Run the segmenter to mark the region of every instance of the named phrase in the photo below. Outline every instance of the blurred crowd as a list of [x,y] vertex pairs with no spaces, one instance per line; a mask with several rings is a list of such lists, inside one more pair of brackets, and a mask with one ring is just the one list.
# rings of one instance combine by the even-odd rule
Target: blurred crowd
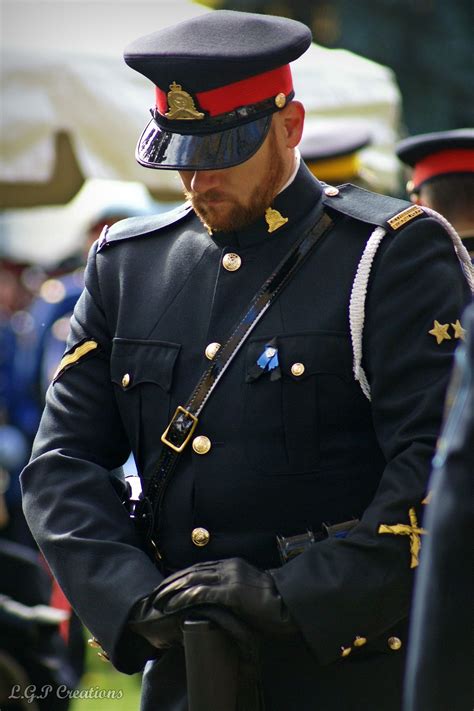
[[23,708],[52,711],[61,711],[70,705],[66,694],[46,693],[44,698],[23,698],[11,691],[17,687],[40,690],[49,687],[75,689],[84,671],[84,630],[50,572],[29,531],[22,510],[19,476],[28,459],[44,404],[45,393],[65,349],[70,317],[84,285],[84,269],[89,249],[104,227],[131,216],[168,209],[167,205],[154,203],[150,195],[148,200],[137,200],[132,197],[127,200],[105,199],[84,229],[78,250],[47,266],[16,260],[6,253],[0,257],[0,567],[0,707],[4,710]]

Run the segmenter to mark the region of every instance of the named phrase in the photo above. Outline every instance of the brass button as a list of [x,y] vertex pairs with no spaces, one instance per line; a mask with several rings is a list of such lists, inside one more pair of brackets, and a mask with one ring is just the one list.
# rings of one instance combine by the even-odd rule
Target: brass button
[[390,637],[388,640],[388,646],[394,651],[398,651],[402,646],[402,641],[397,637]]
[[286,104],[286,95],[282,92],[281,92],[275,96],[275,105],[279,108],[283,108]]
[[297,362],[298,363],[294,363],[291,367],[291,372],[294,376],[298,377],[302,375],[305,371],[305,367],[303,363]]
[[221,344],[216,342],[213,342],[208,345],[205,350],[205,355],[209,360],[213,360],[214,358],[221,346]]
[[97,639],[93,638],[89,638],[88,641],[88,645],[92,648],[97,648],[101,649],[101,646]]
[[224,268],[228,271],[233,272],[239,269],[241,265],[241,259],[239,255],[235,253],[228,253],[224,255],[222,262]]
[[193,530],[191,535],[192,541],[196,546],[201,547],[206,546],[210,539],[210,533],[204,528],[198,527]]
[[357,636],[356,637],[354,640],[353,645],[356,647],[360,647],[364,646],[367,642],[367,640],[365,637]]
[[122,379],[121,383],[123,388],[127,388],[129,386],[131,379],[129,373],[125,373],[122,378]]
[[328,186],[324,188],[324,191],[325,195],[330,197],[337,196],[339,193],[339,189],[333,186]]
[[346,657],[350,655],[352,650],[352,648],[351,647],[345,648],[346,647],[341,647],[341,657]]
[[210,439],[206,436],[201,435],[196,437],[195,437],[192,443],[192,447],[195,453],[201,455],[208,453],[211,448],[211,443]]

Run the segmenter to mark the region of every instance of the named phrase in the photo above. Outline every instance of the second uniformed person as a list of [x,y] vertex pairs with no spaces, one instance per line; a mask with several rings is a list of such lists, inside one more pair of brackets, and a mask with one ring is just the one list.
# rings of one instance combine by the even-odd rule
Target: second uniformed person
[[396,147],[397,154],[401,161],[412,169],[411,179],[407,182],[406,189],[411,201],[431,208],[442,214],[456,228],[474,263],[474,128],[465,128],[411,136],[400,141]]
[[[468,258],[457,237],[419,207],[352,187],[322,186],[299,160],[297,146],[303,130],[304,108],[294,97],[289,63],[305,51],[312,40],[306,27],[288,19],[219,10],[141,38],[126,48],[125,62],[154,82],[156,100],[151,120],[138,142],[137,159],[146,168],[179,170],[189,202],[165,216],[124,220],[106,231],[89,253],[85,288],[72,319],[68,346],[50,390],[31,460],[22,475],[26,518],[67,596],[117,668],[130,674],[146,666],[142,709],[187,709],[181,621],[197,609],[233,633],[243,625],[260,641],[258,675],[264,707],[273,711],[400,709],[410,591],[424,537],[420,516],[454,348],[463,334],[460,316],[473,282]],[[107,473],[124,462],[132,448],[145,492],[130,519]]]

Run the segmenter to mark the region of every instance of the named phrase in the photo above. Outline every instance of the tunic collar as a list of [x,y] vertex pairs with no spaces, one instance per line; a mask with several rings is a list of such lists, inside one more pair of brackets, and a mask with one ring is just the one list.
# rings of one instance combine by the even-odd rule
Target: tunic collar
[[253,246],[276,239],[293,231],[294,227],[300,223],[312,208],[322,199],[322,186],[310,172],[302,160],[294,178],[275,198],[273,202],[269,207],[273,210],[278,211],[282,218],[288,220],[269,233],[269,225],[264,215],[243,230],[232,232],[217,232],[211,235],[212,240],[221,247],[244,248]]

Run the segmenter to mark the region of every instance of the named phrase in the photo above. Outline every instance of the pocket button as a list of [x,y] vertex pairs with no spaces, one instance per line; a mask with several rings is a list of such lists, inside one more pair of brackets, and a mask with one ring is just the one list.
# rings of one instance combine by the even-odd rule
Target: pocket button
[[124,389],[128,387],[130,383],[131,379],[130,375],[129,373],[125,373],[122,378],[121,383],[121,384]]
[[303,375],[305,371],[305,367],[303,363],[297,362],[291,366],[291,373],[296,377]]

